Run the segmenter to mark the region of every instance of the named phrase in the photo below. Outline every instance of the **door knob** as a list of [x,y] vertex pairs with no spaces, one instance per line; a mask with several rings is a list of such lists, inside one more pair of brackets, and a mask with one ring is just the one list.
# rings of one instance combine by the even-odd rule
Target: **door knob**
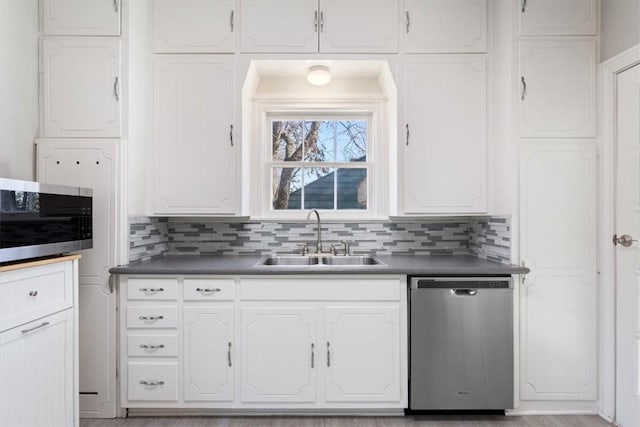
[[627,234],[624,234],[618,237],[618,236],[614,234],[612,240],[614,245],[620,244],[621,246],[625,247],[629,247],[633,244],[632,243],[637,241]]

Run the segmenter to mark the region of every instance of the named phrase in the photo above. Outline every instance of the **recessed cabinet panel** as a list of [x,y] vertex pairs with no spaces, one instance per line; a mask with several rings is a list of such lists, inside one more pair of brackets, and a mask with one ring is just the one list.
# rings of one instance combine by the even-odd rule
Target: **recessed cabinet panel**
[[43,38],[43,108],[44,114],[42,136],[47,137],[119,137],[121,130],[121,115],[120,44],[118,38],[96,37]]
[[486,0],[405,0],[404,5],[404,11],[401,30],[404,35],[405,43],[405,51],[409,53],[445,53],[468,52],[487,52],[487,9]]
[[205,214],[234,214],[236,209],[237,185],[236,153],[241,140],[238,126],[234,125],[235,92],[234,61],[231,55],[156,55],[155,66],[154,195],[154,210],[156,214],[198,215]]
[[398,345],[400,328],[399,309],[395,307],[340,307],[328,306],[326,310],[326,341],[321,343],[321,351],[327,356],[326,400],[330,402],[351,401],[400,401],[400,350]]
[[154,5],[154,33],[155,53],[234,53],[236,45],[236,36],[238,29],[235,0],[155,0]]
[[393,53],[398,51],[398,2],[394,0],[320,0],[320,52],[381,53]]
[[597,0],[520,0],[520,34],[528,36],[559,35],[597,35]]
[[247,53],[270,52],[297,52],[301,53],[318,51],[319,12],[317,0],[242,0],[241,5],[241,52]]
[[401,129],[401,149],[403,153],[403,184],[401,188],[404,214],[445,213],[481,213],[486,211],[487,196],[486,169],[486,64],[484,55],[439,55],[414,57],[406,60],[405,79],[405,108],[406,120]]
[[551,137],[596,137],[596,42],[591,40],[542,40],[520,42],[520,83],[519,130],[520,137],[544,138]]
[[120,36],[120,18],[121,0],[42,0],[43,35],[113,36]]
[[596,269],[595,265],[596,229],[596,167],[595,144],[591,142],[556,140],[548,143],[532,143],[524,146],[521,153],[520,169],[521,255],[525,265],[531,269],[521,293],[521,367],[520,397],[529,400],[592,400],[597,398],[596,367]]

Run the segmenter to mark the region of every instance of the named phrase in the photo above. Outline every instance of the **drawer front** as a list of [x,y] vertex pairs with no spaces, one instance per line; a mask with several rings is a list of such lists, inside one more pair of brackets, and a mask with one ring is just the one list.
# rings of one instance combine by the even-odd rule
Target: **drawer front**
[[235,296],[233,279],[194,279],[184,278],[184,301],[197,301],[214,300],[218,301],[225,300],[233,300]]
[[129,401],[178,401],[178,363],[142,363],[128,362],[128,381],[127,388]]
[[176,335],[135,335],[129,334],[127,338],[127,352],[128,356],[137,357],[177,357],[178,353],[178,339]]
[[177,300],[177,279],[147,278],[129,278],[127,281],[127,296],[129,300],[147,300],[151,301],[160,300]]
[[354,279],[348,278],[344,279],[340,278],[312,279],[300,278],[250,278],[242,279],[240,283],[240,299],[245,300],[286,300],[315,301],[320,300],[333,301],[337,300],[344,301],[398,301],[400,298],[402,282],[400,278],[362,278]]
[[175,306],[171,307],[167,306],[137,306],[133,307],[127,307],[127,328],[177,328],[177,309]]
[[73,271],[71,261],[21,269],[0,273],[0,330],[6,330],[39,318],[68,308],[73,305]]

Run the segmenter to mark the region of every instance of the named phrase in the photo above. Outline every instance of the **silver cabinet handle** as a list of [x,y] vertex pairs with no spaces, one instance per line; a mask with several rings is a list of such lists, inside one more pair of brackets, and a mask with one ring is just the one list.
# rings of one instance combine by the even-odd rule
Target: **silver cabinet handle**
[[327,349],[327,367],[330,367],[331,365],[331,357],[330,346],[330,342],[328,342],[326,343]]
[[526,97],[527,93],[527,87],[526,83],[525,78],[524,76],[521,76],[521,84],[522,88],[521,93],[521,101],[524,101]]
[[230,13],[230,29],[233,34],[234,31],[234,11],[233,9]]
[[119,8],[118,5],[118,0],[113,0],[114,9],[117,14]]
[[228,342],[228,348],[227,355],[228,367],[232,367],[231,352],[232,347],[232,343],[230,342]]
[[152,386],[161,386],[165,384],[164,381],[160,380],[161,381],[149,380],[150,381],[145,380],[141,380],[138,382],[142,385],[151,387]]
[[523,13],[525,13],[527,4],[527,0],[522,0],[522,4],[521,11]]
[[409,145],[410,131],[409,124],[407,123],[405,127],[406,129],[406,143],[407,147]]
[[160,315],[161,316],[139,316],[139,319],[143,321],[153,321],[160,320],[164,319],[164,316]]
[[318,11],[315,11],[314,14],[314,32],[318,32]]
[[408,34],[410,30],[410,15],[409,11],[407,11],[405,12],[406,20],[406,33]]
[[153,293],[164,292],[164,288],[139,288],[140,291],[144,293]]
[[324,13],[322,10],[320,13],[320,32],[322,33],[324,30]]
[[313,369],[315,365],[315,344],[313,343],[311,343],[311,368]]
[[33,290],[31,291],[30,291],[28,295],[34,297],[38,295],[38,291],[37,290]]
[[44,322],[39,325],[31,328],[22,330],[21,333],[24,334],[31,332],[38,329],[49,325],[51,323],[49,322]]
[[166,348],[164,344],[141,344],[138,346],[142,349],[147,350],[154,350]]
[[212,293],[221,292],[221,289],[219,288],[196,288],[197,293],[198,292],[205,293]]
[[116,76],[114,82],[113,88],[114,94],[116,101],[119,101],[119,80],[118,76]]
[[230,144],[233,148],[234,145],[233,132],[234,127],[232,123],[230,126],[229,139],[230,137]]

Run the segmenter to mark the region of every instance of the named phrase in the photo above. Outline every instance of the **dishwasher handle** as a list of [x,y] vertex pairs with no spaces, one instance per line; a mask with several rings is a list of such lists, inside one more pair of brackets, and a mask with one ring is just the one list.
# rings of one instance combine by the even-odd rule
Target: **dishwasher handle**
[[450,291],[452,295],[453,296],[457,297],[474,296],[477,294],[477,289],[451,289]]

